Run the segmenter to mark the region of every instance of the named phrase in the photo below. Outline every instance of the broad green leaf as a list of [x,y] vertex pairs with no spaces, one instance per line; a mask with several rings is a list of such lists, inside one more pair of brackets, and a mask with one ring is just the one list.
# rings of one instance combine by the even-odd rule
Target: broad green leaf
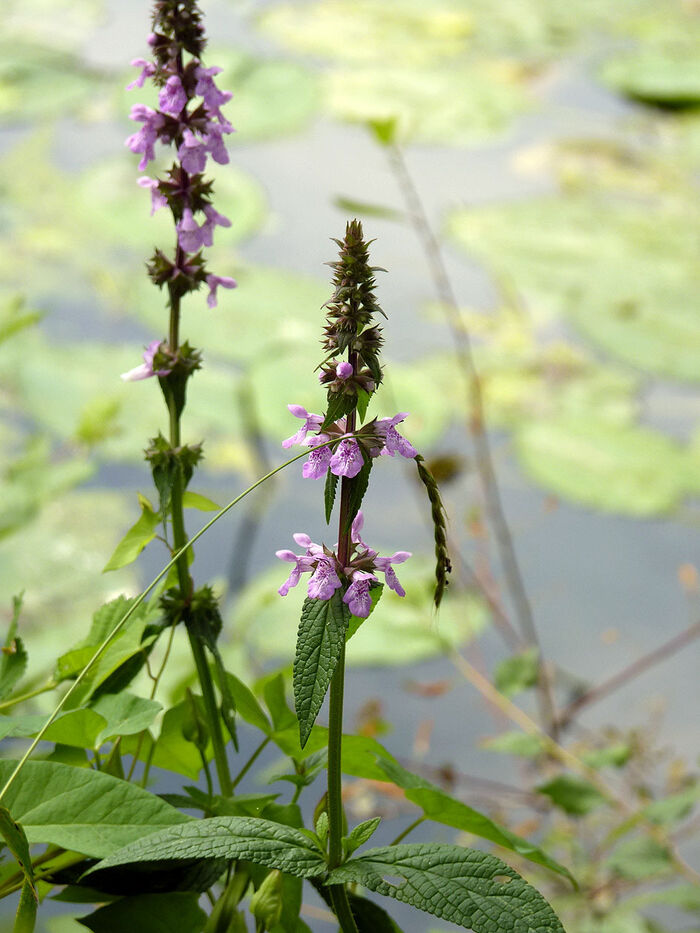
[[4,644],[0,650],[0,699],[4,699],[11,694],[15,686],[24,674],[26,668],[28,656],[22,641],[18,636],[17,632],[22,603],[22,595],[13,597],[13,610],[12,617]]
[[588,766],[595,769],[612,766],[612,767],[621,768],[629,761],[633,751],[632,747],[626,743],[618,743],[610,746],[584,752],[580,755],[580,759]]
[[0,809],[0,833],[10,851],[17,861],[24,876],[24,880],[17,909],[13,933],[33,933],[35,926],[38,902],[38,896],[35,883],[33,867],[27,839],[22,826],[12,818],[8,809],[3,806]]
[[186,824],[153,834],[126,846],[102,861],[85,875],[89,884],[95,883],[101,871],[118,866],[152,863],[218,859],[242,859],[281,870],[298,877],[311,877],[325,872],[325,863],[321,854],[311,841],[299,830],[268,820],[246,817],[216,817],[211,819],[190,821]]
[[522,879],[514,870],[495,857],[479,851],[441,844],[399,845],[369,850],[332,871],[324,884],[357,883],[377,893],[391,897],[441,918],[458,924],[477,933],[500,933],[504,930],[515,930],[563,933],[563,927],[552,909],[539,892]]
[[587,781],[574,775],[562,774],[545,783],[541,784],[536,788],[537,792],[550,798],[551,802],[569,815],[581,817],[605,803],[605,799],[596,788]]
[[253,693],[241,679],[227,671],[227,677],[230,691],[234,700],[237,712],[243,720],[256,727],[266,734],[271,734],[272,728],[267,716]]
[[296,725],[296,717],[287,702],[284,676],[280,671],[263,679],[262,692],[273,723],[276,730],[283,730],[292,726]]
[[109,560],[103,569],[103,572],[119,569],[133,562],[150,542],[155,538],[161,519],[159,514],[142,501],[141,506],[142,512],[140,517],[120,541]]
[[[105,726],[105,719],[92,709],[77,709],[65,713],[57,717],[45,734],[45,740],[68,746],[94,749],[99,747],[98,738]],[[36,735],[44,726],[47,716],[42,713],[22,716],[3,718],[0,722],[0,737],[30,737]]]
[[170,933],[175,930],[179,933],[201,933],[206,921],[206,914],[198,905],[199,895],[195,893],[171,892],[165,894],[146,894],[123,898],[100,908],[88,916],[80,918],[79,923],[96,933],[123,933],[127,930],[131,933]]
[[[99,772],[52,762],[30,760],[24,765],[20,778],[11,785],[4,798],[7,807],[14,819],[22,823],[29,843],[47,843],[90,856],[102,857],[129,843],[163,827],[188,822],[189,818],[138,786]],[[4,760],[0,762],[0,782],[5,783],[16,765],[16,761]]]
[[499,663],[494,672],[494,684],[498,690],[508,696],[512,696],[537,684],[538,676],[538,667],[539,652],[535,649],[529,649]]
[[324,699],[345,641],[350,612],[343,600],[340,591],[336,589],[330,599],[324,600],[306,598],[303,607],[297,637],[297,646],[294,667],[294,690],[296,714],[298,719],[301,745],[305,745]]
[[695,35],[677,36],[672,46],[665,48],[653,45],[612,58],[601,70],[602,79],[624,95],[651,105],[671,109],[693,108],[700,105],[700,63],[697,56],[697,46],[700,36],[696,28]]
[[[184,700],[175,706],[167,710],[163,717],[160,733],[153,749],[153,739],[149,732],[143,742],[138,736],[132,736],[122,740],[121,747],[124,754],[135,754],[138,747],[140,760],[151,760],[154,766],[180,774],[196,781],[202,768],[201,756],[195,744],[185,738],[184,730],[191,717],[191,709],[188,701]],[[210,742],[206,750],[207,759],[211,760],[213,752]],[[201,704],[201,697],[194,701]]]
[[380,757],[377,762],[389,779],[405,791],[406,798],[420,807],[428,818],[487,840],[516,853],[565,877],[575,885],[575,880],[569,870],[556,861],[538,846],[519,836],[425,780],[405,769],[392,760]]
[[104,694],[91,704],[91,709],[97,713],[106,720],[106,724],[99,737],[100,744],[115,737],[136,734],[146,729],[151,725],[162,708],[161,704],[153,700],[146,699],[127,692],[123,692],[116,694]]
[[644,816],[656,823],[668,825],[683,820],[689,816],[700,799],[700,782],[696,782],[683,790],[648,804],[643,810]]

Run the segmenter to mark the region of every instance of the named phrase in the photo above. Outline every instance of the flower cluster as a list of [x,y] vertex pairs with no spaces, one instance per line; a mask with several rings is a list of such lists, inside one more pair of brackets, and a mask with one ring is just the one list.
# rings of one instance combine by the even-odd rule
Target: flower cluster
[[286,596],[291,588],[298,584],[303,573],[311,572],[307,592],[309,598],[327,600],[331,598],[336,589],[346,586],[343,599],[352,614],[365,619],[371,611],[370,588],[380,582],[375,571],[383,572],[386,584],[400,596],[405,596],[405,592],[396,575],[392,565],[402,563],[411,556],[410,552],[399,551],[389,557],[381,557],[362,540],[361,533],[364,521],[362,512],[358,511],[351,527],[351,538],[352,548],[347,564],[342,567],[335,552],[315,543],[304,533],[293,534],[294,541],[305,550],[304,554],[298,555],[289,550],[276,551],[277,558],[295,564],[288,578],[279,589],[280,595]]
[[[417,453],[414,447],[397,431],[396,426],[406,418],[407,412],[401,412],[390,418],[375,419],[357,431],[354,437],[346,436],[346,419],[342,418],[320,431],[324,421],[323,416],[309,413],[300,405],[288,405],[288,409],[296,417],[304,421],[302,427],[293,435],[282,442],[282,446],[287,448],[295,444],[311,447],[309,459],[304,464],[302,473],[305,478],[318,479],[326,475],[328,471],[339,477],[354,478],[361,470],[366,457],[371,458],[382,455],[394,457],[397,453],[406,458],[414,459]],[[337,443],[327,443],[336,437]]]
[[[158,110],[139,103],[133,106],[129,117],[142,125],[125,143],[133,152],[141,155],[139,169],[144,170],[155,157],[155,143],[175,146],[178,158],[162,178],[141,177],[137,183],[151,192],[151,214],[165,205],[171,209],[177,230],[177,249],[173,261],[157,250],[148,267],[149,275],[159,287],[167,286],[174,301],[205,283],[209,287],[208,307],[216,306],[218,287],[235,288],[236,282],[231,277],[209,274],[198,251],[213,244],[214,231],[217,226],[230,227],[231,221],[216,210],[211,202],[212,184],[203,175],[209,158],[220,164],[228,164],[229,158],[223,138],[234,131],[221,109],[231,98],[231,92],[219,90],[215,78],[222,69],[204,66],[201,59],[204,42],[201,15],[194,0],[160,0],[155,5],[153,31],[148,38],[153,60],[135,59],[131,64],[140,68],[139,76],[127,87],[141,87],[150,79],[159,87]],[[186,62],[183,52],[190,54]]]

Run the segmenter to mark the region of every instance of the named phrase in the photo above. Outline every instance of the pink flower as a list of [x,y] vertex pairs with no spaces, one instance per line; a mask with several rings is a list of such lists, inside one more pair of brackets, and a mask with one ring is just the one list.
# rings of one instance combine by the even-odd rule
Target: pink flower
[[156,68],[155,64],[144,59],[140,58],[136,58],[129,63],[135,67],[141,67],[142,69],[139,75],[136,79],[126,86],[126,90],[131,90],[137,87],[139,88],[143,87],[145,80],[155,74]]
[[401,435],[397,431],[395,425],[403,421],[407,416],[408,412],[400,412],[392,418],[379,419],[376,423],[376,430],[378,435],[383,438],[385,444],[380,454],[385,454],[392,457],[397,453],[404,457],[411,459],[417,455],[415,448]]
[[172,75],[166,82],[166,83],[159,93],[159,106],[162,112],[174,117],[178,117],[184,109],[187,103],[187,96],[182,85],[179,75]]
[[125,144],[135,153],[142,153],[143,156],[139,164],[139,170],[145,169],[149,161],[155,159],[154,145],[158,137],[158,131],[163,125],[164,119],[162,114],[142,104],[133,105],[130,115],[130,119],[144,123],[143,127],[136,133],[127,138]]
[[332,473],[338,476],[344,476],[350,478],[354,477],[361,471],[364,461],[359,446],[353,438],[346,438],[341,440],[332,456],[329,464]]
[[232,222],[226,217],[218,213],[211,204],[204,205],[204,212],[206,219],[201,228],[202,245],[209,247],[213,245],[213,232],[215,226],[230,227]]
[[138,185],[144,188],[149,188],[151,191],[151,216],[161,207],[167,206],[167,198],[160,192],[159,185],[159,181],[146,176],[141,176],[137,181]]
[[293,435],[282,442],[282,447],[286,449],[295,444],[301,444],[306,438],[308,432],[320,429],[323,422],[323,416],[315,414],[308,413],[306,409],[299,405],[291,404],[287,404],[288,410],[297,418],[304,419],[304,423],[300,429]]
[[197,138],[189,128],[185,128],[183,132],[183,141],[178,151],[178,156],[183,169],[190,174],[197,174],[203,172],[205,168],[207,159],[207,148],[203,141]]
[[222,69],[219,67],[206,68],[200,65],[195,72],[197,79],[197,83],[195,89],[196,94],[203,97],[205,106],[213,118],[217,117],[223,121],[225,119],[222,114],[220,108],[232,98],[231,92],[219,90],[214,81],[214,76],[221,73]]
[[197,252],[203,244],[202,233],[200,228],[194,219],[191,208],[184,208],[182,219],[176,225],[179,245],[186,252]]
[[282,560],[295,563],[295,567],[292,570],[287,580],[279,587],[278,592],[281,596],[286,596],[291,588],[295,587],[299,583],[302,573],[309,571],[313,568],[314,558],[305,555],[301,556],[295,555],[291,550],[278,550],[275,555]]
[[206,275],[206,281],[209,288],[209,293],[207,297],[207,304],[209,308],[213,308],[217,306],[217,287],[223,287],[229,289],[237,288],[237,283],[233,278],[217,276],[213,274]]
[[326,600],[331,598],[335,590],[343,585],[337,575],[335,568],[330,558],[324,556],[317,558],[316,570],[309,581],[307,593],[310,598]]
[[336,374],[337,378],[343,381],[347,380],[353,373],[353,368],[350,363],[345,361],[340,361],[336,366]]
[[374,563],[375,569],[383,571],[387,585],[401,597],[405,596],[405,591],[398,580],[392,566],[395,563],[402,563],[411,556],[411,552],[399,551],[390,557],[374,557]]
[[167,376],[171,370],[166,369],[162,370],[154,370],[154,358],[161,345],[162,341],[156,339],[148,345],[143,354],[144,363],[125,373],[121,374],[121,379],[125,381],[136,381],[141,380],[155,376]]
[[[302,475],[305,478],[318,479],[326,475],[329,467],[332,455],[329,445],[312,450],[307,461],[303,464]],[[315,447],[331,439],[326,435],[320,434],[317,436],[307,441],[308,446]]]
[[348,606],[353,615],[360,618],[367,618],[371,610],[371,598],[369,593],[370,583],[376,581],[376,577],[371,573],[364,571],[355,571],[353,574],[353,581],[343,596],[343,600]]

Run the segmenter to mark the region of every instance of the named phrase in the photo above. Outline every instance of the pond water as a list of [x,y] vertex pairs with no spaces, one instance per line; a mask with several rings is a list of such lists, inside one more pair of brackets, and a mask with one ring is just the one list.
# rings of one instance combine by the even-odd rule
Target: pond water
[[[697,600],[679,582],[679,567],[698,564],[697,515],[690,498],[677,516],[626,517],[568,502],[533,482],[514,451],[513,434],[502,425],[490,433],[499,484],[545,656],[583,681],[600,682],[697,619]],[[257,234],[218,254],[234,268],[237,261],[283,268],[326,282],[324,262],[334,255],[328,237],[341,235],[346,216],[332,202],[339,196],[402,209],[402,196],[385,155],[363,127],[340,123],[321,113],[297,134],[249,143],[240,124],[231,161],[259,181],[267,203],[265,222]],[[527,154],[563,139],[615,140],[624,138],[640,111],[593,77],[608,40],[601,40],[597,48],[563,54],[530,84],[536,107],[512,119],[505,131],[469,148],[424,144],[407,147],[404,157],[436,231],[445,231],[448,211],[517,202],[556,191],[558,183],[546,162],[534,171],[521,170]],[[347,722],[353,723],[374,699],[393,730],[381,739],[395,755],[406,757],[420,733],[431,738],[418,754],[431,769],[447,764],[466,776],[458,788],[467,801],[481,800],[479,779],[519,784],[522,769],[510,759],[482,749],[480,741],[509,727],[459,675],[448,660],[430,659],[405,667],[352,667],[347,678]],[[405,364],[450,348],[449,334],[438,319],[423,312],[434,296],[427,263],[409,226],[371,216],[364,227],[375,240],[373,261],[390,271],[380,282],[380,301],[390,317],[384,329],[391,358]],[[647,728],[657,717],[659,744],[692,761],[700,751],[697,728],[698,650],[696,644],[645,673],[579,716],[582,727]],[[376,546],[430,553],[430,533],[417,502],[412,477],[395,463],[381,464],[366,505]],[[269,567],[274,550],[288,545],[293,530],[321,534],[318,488],[290,470],[277,481],[247,555],[250,576]],[[150,328],[131,317],[92,313],[89,291],[75,297],[72,291],[61,299],[45,296],[43,330],[56,345],[81,338],[129,346],[136,360],[140,344],[152,339]],[[90,62],[116,68],[143,53],[148,5],[141,0],[109,0],[82,50]],[[635,396],[640,422],[682,439],[691,437],[700,409],[700,394],[693,388],[645,373]],[[58,165],[74,174],[110,156],[130,160],[123,146],[126,121],[86,123],[67,118],[60,121],[52,150]],[[275,53],[273,41],[255,31],[247,17],[272,4],[219,2],[203,3],[213,47],[229,43],[263,56]],[[484,264],[451,241],[445,244],[445,260],[457,296],[468,308],[488,311],[498,303],[497,283]],[[489,559],[499,585],[503,584],[493,549],[468,534],[468,514],[481,495],[472,468],[445,489],[453,533],[470,561]],[[199,546],[196,568],[201,579],[226,577],[241,518],[217,525]],[[91,487],[146,491],[149,482],[142,467],[107,461],[90,481]],[[206,472],[196,486],[219,502],[229,499],[244,485],[244,474],[231,470]],[[544,329],[601,361],[606,353],[566,319],[552,318]],[[488,630],[466,654],[487,672],[505,655],[496,632]],[[471,463],[471,449],[456,417],[431,452],[454,452]],[[406,685],[447,681],[458,686],[429,700]],[[407,933],[423,933],[431,923],[399,908],[395,916]],[[0,149],[8,153],[31,132],[11,126],[0,131]],[[148,550],[139,568],[144,580],[161,568],[161,556]],[[272,464],[281,459],[279,449],[268,437],[264,448]],[[389,828],[377,835],[378,845],[391,839],[397,830]],[[297,400],[295,385],[279,403]],[[56,933],[64,929],[54,919],[45,920]],[[244,752],[254,740],[243,733]],[[434,922],[434,929],[453,929],[449,924]],[[415,841],[431,835],[422,827]],[[236,295],[245,309],[244,288]],[[318,931],[332,928],[318,920]]]

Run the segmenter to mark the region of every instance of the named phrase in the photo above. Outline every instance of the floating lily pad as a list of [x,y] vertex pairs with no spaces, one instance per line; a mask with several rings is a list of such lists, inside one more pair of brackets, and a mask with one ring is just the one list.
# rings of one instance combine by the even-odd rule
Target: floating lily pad
[[537,482],[558,496],[601,510],[642,517],[671,512],[679,506],[685,494],[692,491],[691,474],[697,471],[697,464],[692,461],[692,452],[658,432],[631,425],[625,427],[590,416],[554,419],[526,424],[515,434],[517,454],[526,472]]
[[72,56],[47,47],[11,42],[1,42],[0,47],[0,123],[23,123],[38,119],[53,118],[81,112],[97,92],[97,86],[102,86],[104,78],[90,71]]
[[484,258],[519,289],[534,314],[569,314],[582,332],[615,357],[650,372],[695,382],[700,381],[700,266],[697,261],[699,240],[695,230],[695,207],[683,198],[669,199],[652,204],[604,191],[589,193],[577,192],[566,197],[548,197],[478,210],[458,211],[451,216],[449,231],[459,245]]
[[493,62],[459,63],[451,67],[407,68],[405,64],[334,70],[327,75],[327,100],[331,114],[344,121],[361,123],[395,118],[397,122],[397,136],[400,141],[460,145],[469,144],[505,130],[514,118],[533,106],[523,87],[520,69]]
[[110,490],[90,489],[65,494],[46,505],[38,518],[0,543],[0,601],[5,608],[11,606],[11,597],[24,590],[20,632],[29,651],[29,674],[38,675],[41,670],[49,671],[74,638],[76,642],[87,634],[94,610],[114,594],[115,585],[135,591],[134,576],[128,571],[122,571],[118,585],[113,577],[100,574],[105,559],[113,549],[123,527],[128,497]]
[[378,4],[372,0],[323,0],[319,2],[302,5],[287,3],[272,8],[261,17],[262,28],[284,44],[300,51],[323,58],[333,58],[353,63],[378,61],[398,57],[409,67],[438,62],[464,53],[469,48],[473,22],[468,11],[446,2],[421,3],[417,0],[397,0],[389,5]]
[[[414,557],[401,566],[399,576],[407,594],[404,599],[386,591],[379,606],[348,643],[348,663],[359,665],[395,665],[412,663],[437,656],[472,639],[482,631],[487,621],[487,613],[482,603],[472,594],[449,592],[442,603],[440,613],[436,615],[432,601],[434,586],[434,560],[427,558]],[[235,641],[243,641],[257,663],[267,659],[291,661],[294,656],[297,629],[306,587],[304,581],[286,597],[280,597],[276,590],[288,574],[288,566],[280,564],[257,577],[245,590],[234,609],[227,631],[235,633]]]
[[700,59],[697,52],[700,39],[699,34],[695,42],[677,41],[675,45],[664,49],[646,48],[614,58],[602,68],[601,77],[608,84],[623,94],[635,100],[662,108],[675,110],[700,107]]

